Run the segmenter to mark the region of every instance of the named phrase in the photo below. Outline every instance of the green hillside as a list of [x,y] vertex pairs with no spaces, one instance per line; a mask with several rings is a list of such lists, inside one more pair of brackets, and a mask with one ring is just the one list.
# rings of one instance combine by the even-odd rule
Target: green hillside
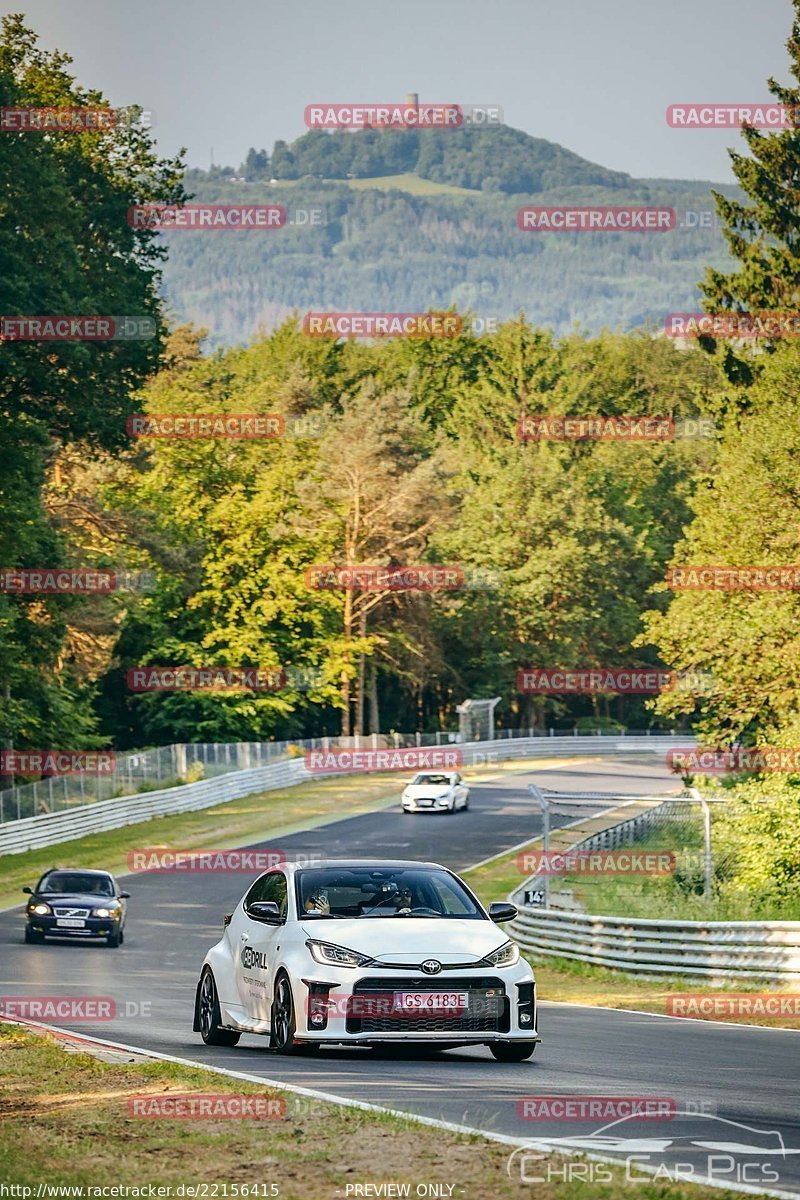
[[[668,312],[699,307],[696,283],[706,263],[726,266],[726,250],[712,223],[711,183],[700,181],[640,180],[596,166],[561,147],[516,130],[310,132],[289,145],[278,141],[272,152],[251,150],[241,167],[187,172],[187,187],[199,201],[285,203],[290,222],[279,231],[204,236],[194,233],[171,234],[164,289],[173,317],[209,327],[212,346],[246,342],[258,328],[271,329],[295,309],[413,310],[454,306],[500,320],[524,311],[532,322],[563,332],[577,325],[590,332],[660,323]],[[659,234],[520,232],[516,212],[524,204],[672,205],[678,212],[678,228]],[[313,224],[310,213],[325,223]]]

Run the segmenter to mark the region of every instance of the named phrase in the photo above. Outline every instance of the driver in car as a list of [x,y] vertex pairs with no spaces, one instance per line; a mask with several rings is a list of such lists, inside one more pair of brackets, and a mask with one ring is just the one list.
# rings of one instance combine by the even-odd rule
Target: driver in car
[[323,890],[319,890],[310,894],[305,901],[305,912],[319,912],[329,916],[330,912],[330,904],[327,892]]

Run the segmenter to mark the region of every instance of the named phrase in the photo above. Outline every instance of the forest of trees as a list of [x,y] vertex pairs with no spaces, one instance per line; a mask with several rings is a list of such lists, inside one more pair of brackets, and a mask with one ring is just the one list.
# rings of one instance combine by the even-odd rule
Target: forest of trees
[[[141,746],[178,741],[251,740],[358,731],[456,728],[455,706],[467,696],[501,696],[501,725],[571,728],[581,718],[628,726],[689,724],[713,741],[797,745],[800,630],[797,593],[670,592],[664,576],[673,563],[783,564],[800,562],[796,465],[800,439],[800,350],[793,339],[750,347],[727,343],[682,347],[650,330],[553,333],[528,277],[525,309],[490,335],[361,342],[308,337],[293,316],[247,344],[209,353],[204,330],[166,320],[161,282],[166,240],[126,225],[130,205],[184,199],[184,164],[157,159],[146,132],[133,126],[36,143],[8,134],[0,147],[2,312],[148,312],[159,324],[156,340],[125,343],[3,343],[2,569],[67,565],[148,571],[153,586],[99,598],[0,594],[0,731],[4,746]],[[703,290],[708,311],[797,307],[800,129],[765,135],[745,129],[746,152],[732,156],[740,191],[717,198],[730,258],[707,256]],[[351,308],[437,308],[420,267],[427,238],[466,240],[458,219],[418,228],[409,218],[415,199],[366,193],[359,198],[373,218],[350,230],[349,247],[368,262],[372,238],[394,247],[416,305],[379,303],[381,279]],[[516,690],[522,667],[616,667],[651,664],[703,676],[707,685],[647,698],[530,696]],[[18,18],[6,18],[0,50],[0,104],[101,104],[71,79],[64,56],[44,54]],[[520,416],[534,413],[630,415],[704,419],[712,434],[653,441],[522,442],[516,432]],[[455,564],[489,578],[490,586],[431,592],[363,592],[309,587],[306,571],[315,564]],[[143,665],[283,668],[289,679],[280,691],[132,693],[126,672]],[[271,439],[135,439],[125,433],[128,416],[140,414],[281,414],[286,432]],[[215,237],[167,243],[180,265],[167,280],[166,311],[191,304],[191,256],[223,254]],[[584,245],[549,252],[531,240],[515,254],[588,290]],[[654,238],[624,251],[657,266],[665,312],[688,306]],[[639,306],[639,278],[614,242],[601,235],[591,252]],[[504,234],[485,227],[471,242],[472,255],[502,262]],[[480,309],[480,283],[462,269],[461,311]],[[334,192],[326,237],[352,219]],[[296,251],[309,282],[319,267],[312,247]],[[242,240],[228,254],[243,256],[239,290],[250,287]],[[799,104],[800,91],[775,87],[782,100]],[[796,32],[790,43],[796,77],[800,63]]]
[[640,183],[621,192],[598,187],[564,189],[534,197],[537,204],[627,204],[672,206],[685,224],[669,232],[650,235],[618,233],[568,234],[520,231],[516,223],[520,199],[501,195],[420,195],[401,190],[352,190],[345,185],[304,180],[292,185],[240,184],[194,171],[187,174],[186,185],[198,199],[228,203],[281,203],[290,214],[319,212],[325,223],[289,225],[273,233],[204,238],[166,234],[169,258],[165,266],[164,292],[171,318],[209,329],[208,349],[249,343],[260,331],[273,329],[294,311],[336,310],[375,311],[457,307],[499,321],[516,318],[523,310],[531,323],[564,335],[578,327],[587,333],[662,325],[667,312],[699,309],[697,281],[708,263],[724,270],[732,265],[721,235],[712,222],[714,204],[708,185]]

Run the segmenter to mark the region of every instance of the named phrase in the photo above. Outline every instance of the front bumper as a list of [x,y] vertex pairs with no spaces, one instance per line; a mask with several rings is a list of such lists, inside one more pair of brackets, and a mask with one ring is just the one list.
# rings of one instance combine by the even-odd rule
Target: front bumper
[[27,926],[33,931],[51,936],[65,937],[70,938],[74,937],[89,940],[96,937],[105,937],[117,933],[122,926],[122,919],[90,917],[83,918],[83,927],[67,927],[58,924],[56,916],[40,915],[32,914],[27,917]]
[[445,798],[427,800],[423,798],[414,799],[416,798],[402,799],[402,807],[405,811],[414,812],[445,812],[450,810],[453,805],[451,798]]
[[[457,1044],[520,1041],[538,1041],[535,981],[527,964],[521,961],[511,968],[495,969],[478,966],[474,970],[458,968],[433,977],[393,968],[365,967],[361,972],[323,969],[295,983],[296,1039],[301,1041],[360,1043],[411,1041]],[[459,1010],[438,1009],[419,1011],[401,1011],[394,1006],[394,998],[397,992],[467,993],[467,1008]]]

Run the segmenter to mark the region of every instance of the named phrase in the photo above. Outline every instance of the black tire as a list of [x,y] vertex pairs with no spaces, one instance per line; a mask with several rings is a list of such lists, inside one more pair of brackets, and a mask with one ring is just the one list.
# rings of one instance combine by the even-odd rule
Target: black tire
[[107,946],[111,948],[118,948],[122,940],[120,932],[116,932],[108,935],[106,941]]
[[24,933],[24,942],[27,944],[41,944],[45,941],[45,936],[43,932],[32,929],[30,926],[26,926]]
[[493,1056],[497,1061],[505,1063],[515,1063],[527,1060],[533,1056],[537,1042],[519,1042],[517,1043],[494,1043],[490,1045],[490,1050]]
[[124,942],[124,931],[122,928],[119,933],[119,943],[121,946]]
[[203,1042],[208,1045],[233,1047],[237,1044],[241,1036],[239,1032],[221,1028],[221,1016],[216,986],[212,972],[207,967],[203,973],[198,991],[198,1023]]
[[286,974],[282,972],[276,978],[271,1012],[270,1031],[271,1046],[278,1053],[286,1055],[299,1053],[304,1049],[304,1045],[295,1043],[296,1023],[291,985]]

